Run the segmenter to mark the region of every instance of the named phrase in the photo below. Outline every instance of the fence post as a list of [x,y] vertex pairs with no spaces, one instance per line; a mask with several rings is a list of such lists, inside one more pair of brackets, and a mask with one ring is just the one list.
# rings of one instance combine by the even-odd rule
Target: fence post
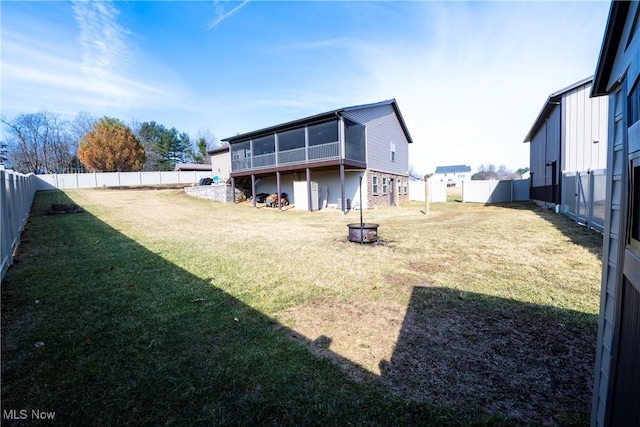
[[586,205],[587,209],[587,228],[591,228],[593,224],[594,195],[595,195],[593,171],[589,170],[588,169],[587,173],[589,177],[589,203]]

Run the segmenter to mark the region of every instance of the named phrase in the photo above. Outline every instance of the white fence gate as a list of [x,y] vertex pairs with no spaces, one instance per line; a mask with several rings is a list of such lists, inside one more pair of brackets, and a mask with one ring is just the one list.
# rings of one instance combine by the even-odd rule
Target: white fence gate
[[561,212],[574,219],[576,222],[581,223],[602,233],[604,229],[606,194],[606,170],[602,169],[598,170],[577,172],[565,172],[562,176],[562,203]]
[[31,207],[38,184],[36,176],[32,174],[26,175],[0,169],[0,226],[1,230],[0,259],[0,283],[7,269],[13,262],[13,253],[20,240],[20,236],[29,215]]
[[[446,183],[442,182],[433,182],[429,181],[429,202],[447,202],[447,190]],[[413,201],[425,201],[425,181],[409,181],[409,199]]]

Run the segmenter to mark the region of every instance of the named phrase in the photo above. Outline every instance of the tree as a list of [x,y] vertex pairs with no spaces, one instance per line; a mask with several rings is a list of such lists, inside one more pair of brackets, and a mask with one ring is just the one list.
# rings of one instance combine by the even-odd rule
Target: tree
[[423,179],[423,175],[416,171],[413,165],[410,165],[409,167],[408,176],[409,174],[409,179],[418,181]]
[[8,138],[2,142],[6,145],[8,159],[16,170],[25,173],[31,172],[36,173],[50,173],[59,172],[67,168],[72,164],[72,160],[75,153],[74,139],[69,130],[69,123],[60,119],[58,115],[47,111],[42,111],[37,113],[21,114],[10,121],[1,118],[2,123],[6,126],[9,134]]
[[8,145],[5,141],[0,141],[0,165],[5,165],[5,163],[8,159],[7,154],[8,156]]
[[121,171],[140,171],[146,159],[144,148],[131,129],[118,119],[105,116],[95,123],[92,130],[85,134],[83,140],[79,143],[78,157],[87,168],[92,171],[108,172]]
[[142,123],[137,131],[138,135],[147,155],[147,162],[145,165],[145,170],[173,170],[176,163],[185,163],[193,160],[193,150],[188,133],[180,133],[174,128],[168,129],[162,125],[153,121]]

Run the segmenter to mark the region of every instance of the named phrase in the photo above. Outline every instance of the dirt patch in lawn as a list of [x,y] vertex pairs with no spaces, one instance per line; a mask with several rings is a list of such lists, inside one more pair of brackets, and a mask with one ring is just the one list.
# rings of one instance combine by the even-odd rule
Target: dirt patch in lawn
[[308,346],[312,352],[335,361],[356,379],[372,378],[395,393],[414,400],[461,407],[478,405],[493,413],[500,413],[513,418],[526,425],[560,425],[576,422],[588,422],[596,339],[595,331],[582,329],[563,324],[547,309],[526,304],[443,288],[414,287],[407,308],[362,301],[323,304],[321,309],[309,306],[291,311],[285,316],[299,334],[292,334],[293,338]]

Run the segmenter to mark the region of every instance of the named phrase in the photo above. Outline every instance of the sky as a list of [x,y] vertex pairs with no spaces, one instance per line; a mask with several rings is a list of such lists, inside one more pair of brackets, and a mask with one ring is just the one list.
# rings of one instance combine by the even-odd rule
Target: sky
[[321,1],[116,1],[28,1],[0,1],[1,116],[8,121],[20,114],[49,111],[71,120],[80,112],[117,118],[128,124],[153,121],[193,136],[205,132],[220,139],[336,109],[395,98],[412,137],[408,162],[418,174],[434,173],[436,166],[468,164],[475,172],[480,165],[505,165],[510,171],[529,166],[529,145],[522,142],[550,94],[594,74],[610,6],[609,1],[492,1]]

